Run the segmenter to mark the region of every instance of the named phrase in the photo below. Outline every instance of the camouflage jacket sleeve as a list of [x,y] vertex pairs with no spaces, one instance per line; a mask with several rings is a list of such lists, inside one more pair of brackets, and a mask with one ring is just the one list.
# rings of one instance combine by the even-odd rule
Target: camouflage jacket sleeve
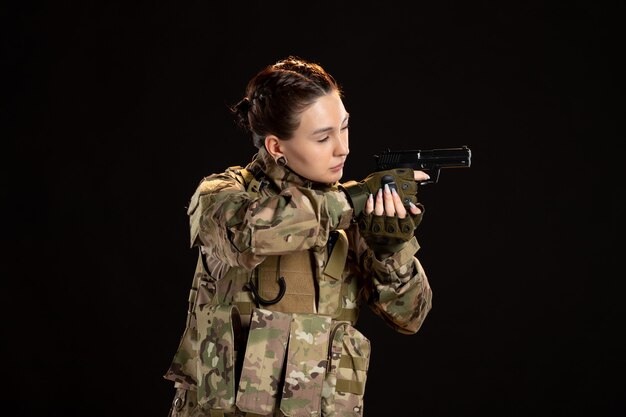
[[286,187],[278,193],[263,190],[257,194],[249,194],[231,169],[223,173],[210,176],[204,179],[197,188],[189,207],[192,246],[201,243],[205,254],[231,266],[238,266],[250,270],[263,261],[266,256],[282,254],[326,245],[331,230],[348,228],[352,218],[352,210],[344,193],[335,188],[323,191],[298,186]]
[[354,258],[363,280],[364,296],[370,308],[390,326],[400,333],[412,334],[418,331],[431,308],[432,292],[424,269],[415,254],[420,248],[415,236],[398,251],[380,260],[360,235],[357,228],[353,226],[348,233]]

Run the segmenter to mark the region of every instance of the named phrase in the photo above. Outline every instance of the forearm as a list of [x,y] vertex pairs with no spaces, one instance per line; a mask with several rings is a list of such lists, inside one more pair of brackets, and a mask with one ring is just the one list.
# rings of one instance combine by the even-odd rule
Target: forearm
[[247,225],[246,232],[250,234],[250,250],[258,255],[274,255],[326,246],[330,231],[347,228],[350,224],[352,217],[352,210],[343,191],[333,191],[323,192],[306,188],[293,187],[284,190],[277,196],[254,203],[247,212],[244,221]]
[[289,187],[276,195],[253,198],[247,193],[242,191],[224,191],[202,197],[203,212],[200,218],[199,238],[209,254],[217,257],[230,265],[242,266],[250,269],[261,263],[266,256],[287,253],[325,245],[330,231],[347,227],[350,223],[352,211],[343,193],[339,191],[322,192],[300,187]]
[[414,255],[420,247],[414,237],[399,251],[388,256],[381,260],[371,250],[366,252],[364,261],[371,273],[371,293],[368,300],[373,311],[380,316],[391,326],[401,333],[413,333],[417,332],[431,307],[432,292],[424,270],[418,259]]

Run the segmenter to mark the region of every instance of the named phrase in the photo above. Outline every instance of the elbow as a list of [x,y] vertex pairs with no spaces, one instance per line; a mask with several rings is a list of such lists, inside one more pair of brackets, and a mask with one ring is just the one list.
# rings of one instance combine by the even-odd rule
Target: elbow
[[404,322],[396,322],[397,326],[396,331],[402,334],[412,335],[418,332],[425,320],[432,307],[432,291],[427,291],[422,296],[410,315]]

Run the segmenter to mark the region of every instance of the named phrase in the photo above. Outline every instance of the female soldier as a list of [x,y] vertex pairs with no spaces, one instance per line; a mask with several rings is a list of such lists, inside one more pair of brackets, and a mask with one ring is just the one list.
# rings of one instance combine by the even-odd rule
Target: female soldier
[[[261,70],[248,83],[244,98],[232,108],[242,126],[249,130],[258,151],[245,167],[235,166],[202,179],[189,204],[191,245],[200,247],[198,263],[190,296],[190,308],[181,344],[165,377],[175,382],[176,392],[171,411],[171,416],[362,416],[364,391],[370,352],[369,340],[355,328],[359,306],[367,305],[397,331],[409,334],[417,332],[431,306],[431,290],[421,264],[414,255],[419,248],[413,232],[421,220],[423,206],[416,201],[417,181],[429,178],[424,172],[400,169],[373,173],[363,180],[339,183],[349,151],[348,134],[349,114],[342,103],[342,91],[332,76],[317,64],[291,56]],[[384,175],[395,187],[380,182]]]

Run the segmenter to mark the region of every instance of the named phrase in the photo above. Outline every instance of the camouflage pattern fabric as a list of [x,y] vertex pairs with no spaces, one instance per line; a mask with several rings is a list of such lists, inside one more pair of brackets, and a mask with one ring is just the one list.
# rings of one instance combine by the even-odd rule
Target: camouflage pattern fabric
[[369,340],[348,323],[339,323],[334,330],[331,345],[329,370],[325,378],[322,396],[322,415],[326,417],[359,417],[363,415],[363,399],[371,349]]
[[319,314],[328,315],[336,319],[342,310],[342,287],[344,284],[342,277],[347,258],[348,246],[348,241],[345,232],[340,230],[336,232],[337,236],[331,255],[318,281],[319,292],[318,309]]
[[218,409],[228,411],[234,409],[235,399],[235,331],[233,325],[233,320],[239,320],[236,306],[205,306],[199,311],[197,316],[199,333],[199,357],[197,373],[198,377],[197,393],[199,406],[204,409]]
[[327,365],[328,345],[331,322],[331,318],[313,314],[294,314],[290,332],[284,386],[280,406],[280,410],[288,417],[302,417],[319,416],[321,412],[321,393]]
[[370,308],[390,326],[400,333],[413,334],[418,331],[431,308],[432,302],[432,293],[421,263],[412,255],[420,248],[415,237],[404,245],[402,249],[390,256],[379,260],[374,253],[368,253],[363,261],[366,266],[374,272],[371,276],[373,285],[365,285],[366,297],[370,299]]
[[[247,328],[254,301],[244,287],[256,268],[270,257],[290,254],[296,251],[310,251],[313,277],[318,293],[316,316],[330,327],[338,321],[355,325],[360,307],[367,306],[397,332],[409,334],[417,332],[431,308],[432,293],[425,272],[415,254],[420,249],[415,236],[390,252],[374,251],[360,233],[347,198],[338,188],[338,184],[317,184],[300,177],[285,167],[278,166],[263,148],[246,167],[232,167],[221,173],[212,175],[202,180],[191,199],[188,210],[192,245],[201,248],[207,265],[206,272],[199,261],[190,295],[190,310],[181,342],[165,378],[175,381],[177,389],[185,392],[186,403],[177,415],[183,416],[216,414],[227,409],[232,401],[228,359],[221,350],[217,358],[223,362],[214,368],[208,358],[201,359],[211,334],[204,308],[219,306],[236,305],[242,314],[240,324]],[[294,388],[302,382],[294,377],[288,381],[278,381],[277,401],[290,413],[297,408]],[[347,246],[342,267],[336,267],[328,250],[329,239],[339,232]],[[354,404],[355,399],[344,400],[344,393],[335,384],[334,398],[325,397],[325,410],[319,410],[322,400],[320,391],[317,408],[323,417],[327,411],[337,413],[337,406],[342,400],[347,404]],[[319,377],[310,358],[300,363],[292,362],[294,371],[298,366],[305,377]],[[252,172],[258,180],[253,193],[249,192],[243,179],[245,172]],[[194,407],[198,386],[203,384],[205,407],[223,407],[223,409]],[[361,374],[344,377],[346,381],[364,382]],[[211,401],[208,394],[222,391],[223,399]],[[235,406],[235,411],[225,411],[225,417],[242,414]],[[232,343],[242,353],[246,343],[239,344],[235,338]],[[328,355],[316,356],[319,364]],[[278,406],[273,415],[281,415]],[[310,405],[316,401],[309,395]],[[309,405],[312,412],[317,406]]]
[[[272,182],[262,181],[259,187],[258,198],[251,199],[238,179],[237,169],[230,169],[221,174],[215,174],[204,179],[196,190],[189,207],[191,234],[191,245],[197,244],[198,238],[206,248],[208,257],[222,260],[233,266],[238,266],[251,270],[263,261],[265,256],[282,254],[325,246],[330,230],[348,228],[352,219],[352,210],[344,193],[335,186],[312,188],[312,182],[303,179],[284,167],[278,167],[264,150],[260,150],[255,160],[246,167],[250,172],[269,171]],[[226,245],[216,244],[227,241]],[[267,164],[274,164],[271,169]]]
[[[198,336],[195,309],[196,309],[198,297],[198,289],[202,286],[203,290],[211,294],[215,293],[214,282],[208,280],[208,276],[202,266],[202,261],[199,255],[197,262],[196,269],[188,298],[189,305],[187,315],[187,321],[185,329],[176,353],[169,368],[164,376],[164,378],[174,381],[179,387],[195,391],[197,384],[196,369],[197,371],[197,348]],[[206,294],[201,294],[200,298],[209,298],[210,296]]]
[[[314,184],[284,167],[278,166],[264,149],[260,149],[246,169],[261,179],[257,192],[252,198],[248,193],[238,169],[233,168],[205,178],[198,187],[189,208],[192,233],[191,242],[202,245],[211,263],[211,274],[218,281],[232,269],[252,270],[268,256],[309,249],[314,259],[316,281],[321,282],[328,259],[326,244],[332,231],[345,230],[349,241],[348,259],[342,278],[342,305],[337,314],[344,312],[355,319],[359,303],[367,304],[392,327],[401,333],[416,333],[431,307],[432,293],[423,269],[414,255],[420,247],[414,237],[391,254],[375,254],[360,234],[357,225],[352,222],[352,211],[345,195],[334,185]],[[193,219],[197,220],[198,226],[193,226]],[[387,311],[387,307],[393,307],[393,311]]]
[[274,312],[264,309],[253,309],[250,328],[237,398],[237,405],[240,410],[263,415],[273,413],[276,407],[277,394],[284,362],[289,335],[290,324],[292,319],[291,315],[278,312]]

